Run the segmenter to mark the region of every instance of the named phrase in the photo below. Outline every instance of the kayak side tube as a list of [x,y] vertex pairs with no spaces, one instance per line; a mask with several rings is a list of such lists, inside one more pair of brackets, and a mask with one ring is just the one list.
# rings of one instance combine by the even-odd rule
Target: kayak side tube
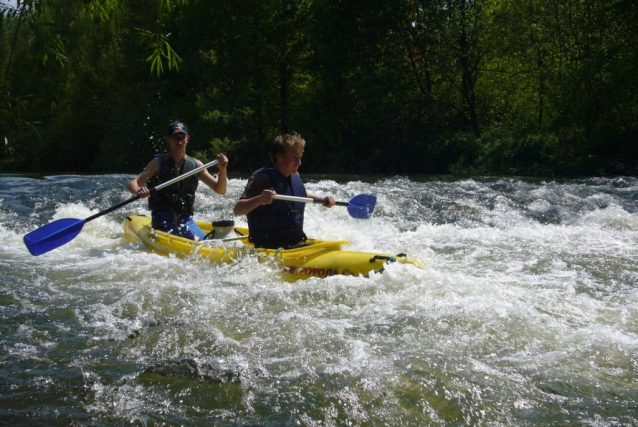
[[[374,272],[382,272],[386,263],[397,262],[414,265],[418,268],[424,268],[418,260],[408,260],[405,254],[391,255],[342,250],[342,246],[350,243],[346,241],[325,241],[309,239],[311,245],[288,250],[256,249],[256,252],[268,259],[275,259],[281,263],[283,268],[283,278],[288,281],[317,277],[323,278],[336,275],[357,276],[366,276]],[[172,254],[182,258],[193,257],[205,259],[209,261],[227,263],[235,260],[248,249],[255,250],[247,238],[248,230],[240,227],[234,229],[239,237],[228,239],[238,242],[231,245],[222,241],[212,241],[206,240],[199,242],[151,229],[149,217],[139,216],[129,216],[123,223],[126,240],[132,243],[141,241],[150,250],[165,255]],[[196,222],[207,233],[213,230],[212,223]]]

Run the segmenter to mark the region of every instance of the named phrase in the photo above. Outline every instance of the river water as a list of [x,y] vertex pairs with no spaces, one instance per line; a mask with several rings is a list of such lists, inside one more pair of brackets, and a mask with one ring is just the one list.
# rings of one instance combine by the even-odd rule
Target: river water
[[[369,278],[337,276],[289,283],[280,280],[278,265],[262,262],[251,252],[233,264],[213,265],[148,253],[139,245],[125,243],[121,225],[127,214],[148,214],[146,203],[140,200],[86,224],[74,241],[39,257],[30,256],[22,241],[23,235],[58,218],[86,218],[130,197],[124,190],[128,175],[28,177],[1,175],[0,188],[0,423],[7,425],[67,426],[158,425],[251,425],[360,426],[471,425],[507,426],[564,425],[609,426],[638,425],[638,178],[627,177],[556,180],[495,177],[393,177],[307,178],[309,191],[346,200],[360,193],[376,194],[378,201],[371,220],[352,219],[345,208],[307,205],[306,231],[309,236],[329,240],[350,240],[347,249],[409,255],[422,261],[424,269],[396,263]],[[199,186],[196,220],[232,219],[232,207],[247,180],[232,177],[226,197]]]

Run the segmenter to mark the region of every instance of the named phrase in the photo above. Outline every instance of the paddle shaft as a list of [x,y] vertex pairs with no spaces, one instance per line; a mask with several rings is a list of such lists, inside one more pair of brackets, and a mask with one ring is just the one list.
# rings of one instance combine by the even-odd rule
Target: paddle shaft
[[[303,197],[283,195],[275,195],[273,199],[280,200],[307,203],[317,203],[324,204],[327,202],[327,198],[321,199],[316,199],[307,197]],[[339,206],[349,206],[349,202],[337,201],[335,204]]]
[[[220,161],[214,160],[208,163],[190,171],[159,185],[151,190],[151,194],[186,178],[196,174],[203,170],[215,165]],[[122,207],[134,201],[138,200],[141,196],[137,195],[96,214],[89,217],[85,219],[85,223],[109,213]]]

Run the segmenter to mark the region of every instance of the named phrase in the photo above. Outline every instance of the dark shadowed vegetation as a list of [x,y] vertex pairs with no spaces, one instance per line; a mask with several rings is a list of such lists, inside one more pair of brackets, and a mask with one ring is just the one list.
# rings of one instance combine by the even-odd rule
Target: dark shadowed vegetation
[[298,132],[308,140],[304,172],[408,173],[587,174],[638,174],[638,5],[632,0],[187,0],[19,0],[16,6],[0,5],[0,172],[138,172],[153,154],[164,151],[163,131],[170,120],[185,120],[192,135],[190,150],[204,160],[221,150],[231,157],[231,170],[249,172],[266,163],[269,141],[280,132]]

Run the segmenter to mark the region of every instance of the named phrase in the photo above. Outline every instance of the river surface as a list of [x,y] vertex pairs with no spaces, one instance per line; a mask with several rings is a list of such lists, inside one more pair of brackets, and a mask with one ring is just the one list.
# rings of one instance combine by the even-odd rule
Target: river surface
[[[202,426],[251,425],[354,426],[543,425],[638,426],[638,178],[627,177],[556,180],[495,177],[319,177],[306,180],[309,191],[347,201],[358,193],[376,194],[378,201],[371,220],[352,219],[345,208],[307,205],[305,230],[309,236],[329,240],[350,240],[346,249],[407,255],[421,260],[424,269],[396,263],[369,278],[337,276],[289,283],[281,281],[279,267],[248,253],[233,264],[215,265],[149,253],[140,245],[125,242],[121,223],[129,214],[149,214],[145,201],[137,201],[86,224],[79,235],[68,244],[38,257],[30,255],[21,239],[27,233],[59,218],[86,218],[131,197],[124,189],[130,175],[29,177],[0,174],[0,425],[51,426],[86,425]],[[197,220],[233,219],[242,226],[246,218],[232,216],[232,208],[247,180],[231,176],[228,193],[222,197],[199,185]]]

